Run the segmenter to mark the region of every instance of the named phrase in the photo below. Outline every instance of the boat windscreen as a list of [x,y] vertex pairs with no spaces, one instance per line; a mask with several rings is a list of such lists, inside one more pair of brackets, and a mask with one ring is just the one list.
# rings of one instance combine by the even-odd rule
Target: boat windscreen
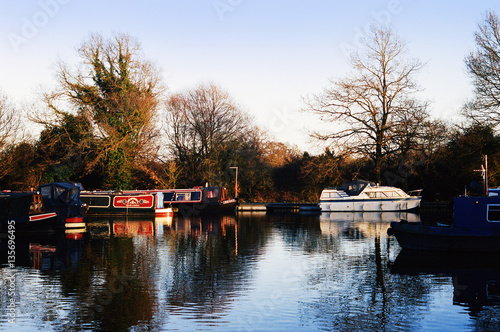
[[360,180],[356,180],[344,184],[340,187],[336,188],[339,190],[342,190],[348,194],[350,196],[356,196],[360,194],[367,186],[375,186],[375,184],[371,182]]
[[55,206],[65,206],[70,205],[79,206],[81,205],[80,198],[80,193],[81,187],[79,184],[64,182],[52,182],[54,183],[44,184],[39,186],[38,189],[42,196],[46,205]]

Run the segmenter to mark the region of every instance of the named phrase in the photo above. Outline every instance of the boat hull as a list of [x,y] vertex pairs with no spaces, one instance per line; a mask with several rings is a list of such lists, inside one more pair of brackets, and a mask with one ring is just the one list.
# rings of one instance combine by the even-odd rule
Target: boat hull
[[451,226],[430,226],[420,223],[392,222],[389,230],[389,234],[394,235],[402,248],[413,250],[440,251],[475,252],[500,252],[500,230],[483,229],[473,228],[459,228]]
[[175,213],[186,217],[188,216],[202,214],[232,213],[234,213],[238,204],[236,200],[232,199],[227,201],[222,202],[206,203],[185,203],[171,204],[172,208],[173,208]]
[[421,199],[420,197],[408,197],[410,198],[398,199],[352,199],[352,198],[333,200],[322,200],[318,203],[322,212],[369,212],[392,211],[408,211],[417,209],[420,205]]
[[0,232],[5,232],[13,230],[17,232],[20,231],[24,232],[29,231],[37,231],[52,230],[65,224],[60,222],[59,218],[56,213],[52,212],[46,213],[39,213],[28,215],[3,219],[0,223]]

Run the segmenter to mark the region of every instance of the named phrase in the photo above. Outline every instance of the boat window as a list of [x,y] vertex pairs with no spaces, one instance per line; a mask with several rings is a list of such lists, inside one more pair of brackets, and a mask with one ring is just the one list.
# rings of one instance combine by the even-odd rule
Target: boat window
[[351,191],[355,192],[360,190],[363,186],[361,184],[357,184],[358,183],[354,184],[350,184],[348,187],[348,190]]
[[42,197],[47,198],[48,198],[52,199],[52,187],[50,186],[43,186],[45,187],[41,187],[40,193],[42,194]]
[[499,196],[500,194],[500,188],[489,188],[488,191],[488,196],[492,197],[495,196]]
[[191,200],[196,201],[202,200],[201,199],[201,192],[197,192],[199,191],[195,192],[191,192]]
[[190,199],[190,193],[177,193],[176,196],[176,201],[189,201]]
[[55,198],[60,198],[63,202],[68,203],[72,201],[74,197],[78,194],[78,189],[76,188],[60,188],[62,187],[55,186]]
[[402,196],[399,192],[395,191],[389,191],[384,193],[388,196],[386,197],[402,197]]
[[487,210],[487,220],[490,222],[500,222],[500,205],[498,204],[489,204]]
[[214,189],[209,189],[207,192],[207,198],[217,198],[218,196],[218,188],[212,188]]
[[387,194],[386,196],[385,193],[381,192],[371,192],[367,193],[370,198],[387,198]]
[[55,186],[55,198],[60,198],[64,201],[67,195],[64,188],[59,187]]
[[168,193],[164,193],[164,199],[165,203],[167,201],[173,201],[174,193],[170,192]]
[[91,197],[87,200],[88,202],[87,204],[90,206],[97,206],[106,207],[110,206],[110,197],[108,196],[97,196],[95,197]]
[[322,199],[335,198],[341,198],[342,196],[337,192],[324,192],[321,197]]

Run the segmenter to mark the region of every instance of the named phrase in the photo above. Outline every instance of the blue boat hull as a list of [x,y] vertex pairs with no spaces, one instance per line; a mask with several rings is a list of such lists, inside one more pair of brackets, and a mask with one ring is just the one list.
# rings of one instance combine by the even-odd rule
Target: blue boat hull
[[478,252],[500,252],[500,196],[462,196],[460,197],[455,197],[453,203],[454,210],[453,223],[449,226],[445,226],[431,225],[419,223],[397,222],[392,222],[388,232],[395,235],[400,245],[405,249],[443,251]]
[[389,233],[394,234],[401,247],[405,249],[417,250],[438,251],[479,252],[500,252],[500,230],[473,228],[458,228],[451,226],[430,226],[420,223],[392,222]]

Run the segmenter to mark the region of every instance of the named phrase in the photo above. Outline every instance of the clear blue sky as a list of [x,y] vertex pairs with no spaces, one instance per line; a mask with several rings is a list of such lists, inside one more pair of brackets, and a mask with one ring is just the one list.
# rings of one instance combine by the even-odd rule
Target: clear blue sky
[[487,11],[494,10],[500,15],[500,3],[496,1],[433,1],[399,0],[376,1],[360,0],[343,1],[323,0],[148,0],[139,1],[55,0],[25,1],[2,0],[0,15],[0,73],[0,89],[16,103],[24,103],[34,99],[37,88],[54,84],[54,63],[59,57],[70,63],[77,63],[76,49],[91,33],[96,32],[109,36],[114,32],[126,32],[138,38],[142,45],[145,57],[155,62],[161,70],[164,82],[171,92],[177,92],[211,80],[228,91],[240,106],[255,118],[257,124],[268,130],[276,140],[296,144],[303,150],[314,150],[307,142],[306,131],[318,125],[318,120],[298,110],[303,107],[302,98],[309,94],[319,92],[328,85],[329,78],[343,78],[350,70],[343,46],[355,45],[357,36],[373,23],[390,23],[394,31],[408,43],[409,55],[427,63],[417,78],[424,91],[423,97],[432,101],[432,113],[435,118],[456,119],[461,105],[472,94],[463,59],[475,47],[473,34]]

